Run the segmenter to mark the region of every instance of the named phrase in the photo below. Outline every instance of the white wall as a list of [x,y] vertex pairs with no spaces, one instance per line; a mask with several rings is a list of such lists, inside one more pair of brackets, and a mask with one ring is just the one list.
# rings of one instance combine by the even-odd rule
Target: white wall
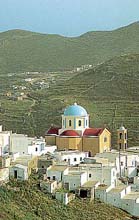
[[27,167],[23,168],[16,166],[12,166],[14,167],[10,167],[10,175],[9,173],[10,177],[14,178],[14,172],[16,169],[17,173],[17,179],[20,180],[27,180],[28,178],[28,176]]
[[67,152],[66,151],[64,155],[64,152],[56,152],[54,153],[54,157],[59,161],[64,161],[68,163],[70,165],[77,165],[81,163],[87,155],[87,153],[85,152],[78,152],[74,151],[76,152],[70,152],[69,150],[69,153]]
[[4,132],[0,133],[0,156],[7,152],[9,152],[10,140],[10,132],[5,133],[7,132]]
[[54,175],[55,176],[55,180],[57,180],[59,182],[63,180],[63,176],[67,174],[68,174],[68,168],[63,171],[51,170],[51,167],[50,167],[48,168],[47,169],[47,177],[50,177],[50,180],[53,180]]
[[22,134],[13,134],[11,135],[10,148],[10,152],[14,153],[19,152],[20,155],[27,154],[28,154],[28,137]]
[[80,173],[69,173],[69,175],[64,175],[63,180],[64,183],[69,183],[69,190],[75,190],[77,187],[82,186],[86,181],[87,183],[87,172],[82,173],[78,174]]

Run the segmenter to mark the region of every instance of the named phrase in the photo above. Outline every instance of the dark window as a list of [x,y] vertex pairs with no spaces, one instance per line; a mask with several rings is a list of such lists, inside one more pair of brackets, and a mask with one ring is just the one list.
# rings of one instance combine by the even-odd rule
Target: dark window
[[63,121],[63,127],[64,125],[64,119]]
[[67,161],[67,159],[64,159],[64,161]]
[[107,137],[104,137],[104,142],[107,142]]
[[125,139],[127,139],[127,134],[125,132]]
[[71,120],[69,120],[69,126],[71,126]]
[[57,177],[53,176],[53,180],[57,179],[55,178]]
[[120,138],[121,140],[122,138],[122,133],[119,134]]
[[80,161],[82,161],[82,157],[80,157]]
[[77,161],[77,158],[74,158],[74,161]]
[[38,150],[37,146],[35,149],[36,153]]
[[91,178],[91,174],[89,174],[89,178]]
[[44,168],[44,166],[41,167]]
[[127,144],[125,142],[125,150],[127,148]]
[[81,120],[79,120],[78,123],[79,126],[81,126]]
[[123,148],[122,147],[122,144],[120,142],[119,144],[119,149]]
[[123,166],[123,162],[121,162],[121,166]]

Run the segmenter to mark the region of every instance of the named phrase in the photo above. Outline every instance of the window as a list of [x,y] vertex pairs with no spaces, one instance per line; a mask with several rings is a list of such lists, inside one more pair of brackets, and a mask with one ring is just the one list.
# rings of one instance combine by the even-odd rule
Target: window
[[119,149],[123,148],[122,147],[122,144],[120,142],[119,144]]
[[123,166],[123,162],[121,162],[121,166]]
[[63,121],[63,127],[64,125],[64,119]]
[[125,142],[125,150],[127,148],[127,144]]
[[35,149],[36,153],[38,150],[37,146]]
[[89,174],[89,178],[91,178],[91,174]]
[[86,121],[86,127],[88,124],[86,119]]
[[53,180],[57,179],[55,178],[57,177],[53,176]]
[[77,158],[74,158],[74,161],[77,161]]
[[71,126],[71,120],[69,120],[69,126]]
[[125,132],[125,139],[127,139],[127,134]]
[[44,168],[44,166],[41,167]]
[[68,159],[64,159],[65,163],[67,160]]
[[122,133],[119,134],[120,138],[121,140],[122,138]]
[[104,137],[104,142],[107,142],[107,137]]
[[82,161],[82,157],[80,157],[80,161]]
[[78,126],[81,126],[81,120],[78,121]]

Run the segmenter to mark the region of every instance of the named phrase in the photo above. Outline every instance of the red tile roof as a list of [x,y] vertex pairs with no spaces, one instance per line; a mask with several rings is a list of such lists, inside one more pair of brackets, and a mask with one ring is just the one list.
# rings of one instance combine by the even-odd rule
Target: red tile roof
[[58,135],[58,132],[60,128],[58,127],[50,127],[48,131],[47,130],[46,135]]
[[85,130],[83,134],[83,136],[97,136],[101,134],[103,132],[104,128],[89,128],[85,129]]
[[76,131],[72,130],[68,130],[64,131],[61,135],[62,136],[79,136],[79,135]]

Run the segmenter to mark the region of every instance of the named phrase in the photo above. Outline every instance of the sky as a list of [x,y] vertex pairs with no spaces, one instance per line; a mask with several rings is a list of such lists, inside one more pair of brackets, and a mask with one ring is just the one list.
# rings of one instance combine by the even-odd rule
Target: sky
[[139,0],[0,0],[0,32],[13,29],[20,29],[33,31],[42,33],[57,34],[68,36],[78,36],[89,31],[104,30],[112,30],[129,24],[134,22],[139,21]]

